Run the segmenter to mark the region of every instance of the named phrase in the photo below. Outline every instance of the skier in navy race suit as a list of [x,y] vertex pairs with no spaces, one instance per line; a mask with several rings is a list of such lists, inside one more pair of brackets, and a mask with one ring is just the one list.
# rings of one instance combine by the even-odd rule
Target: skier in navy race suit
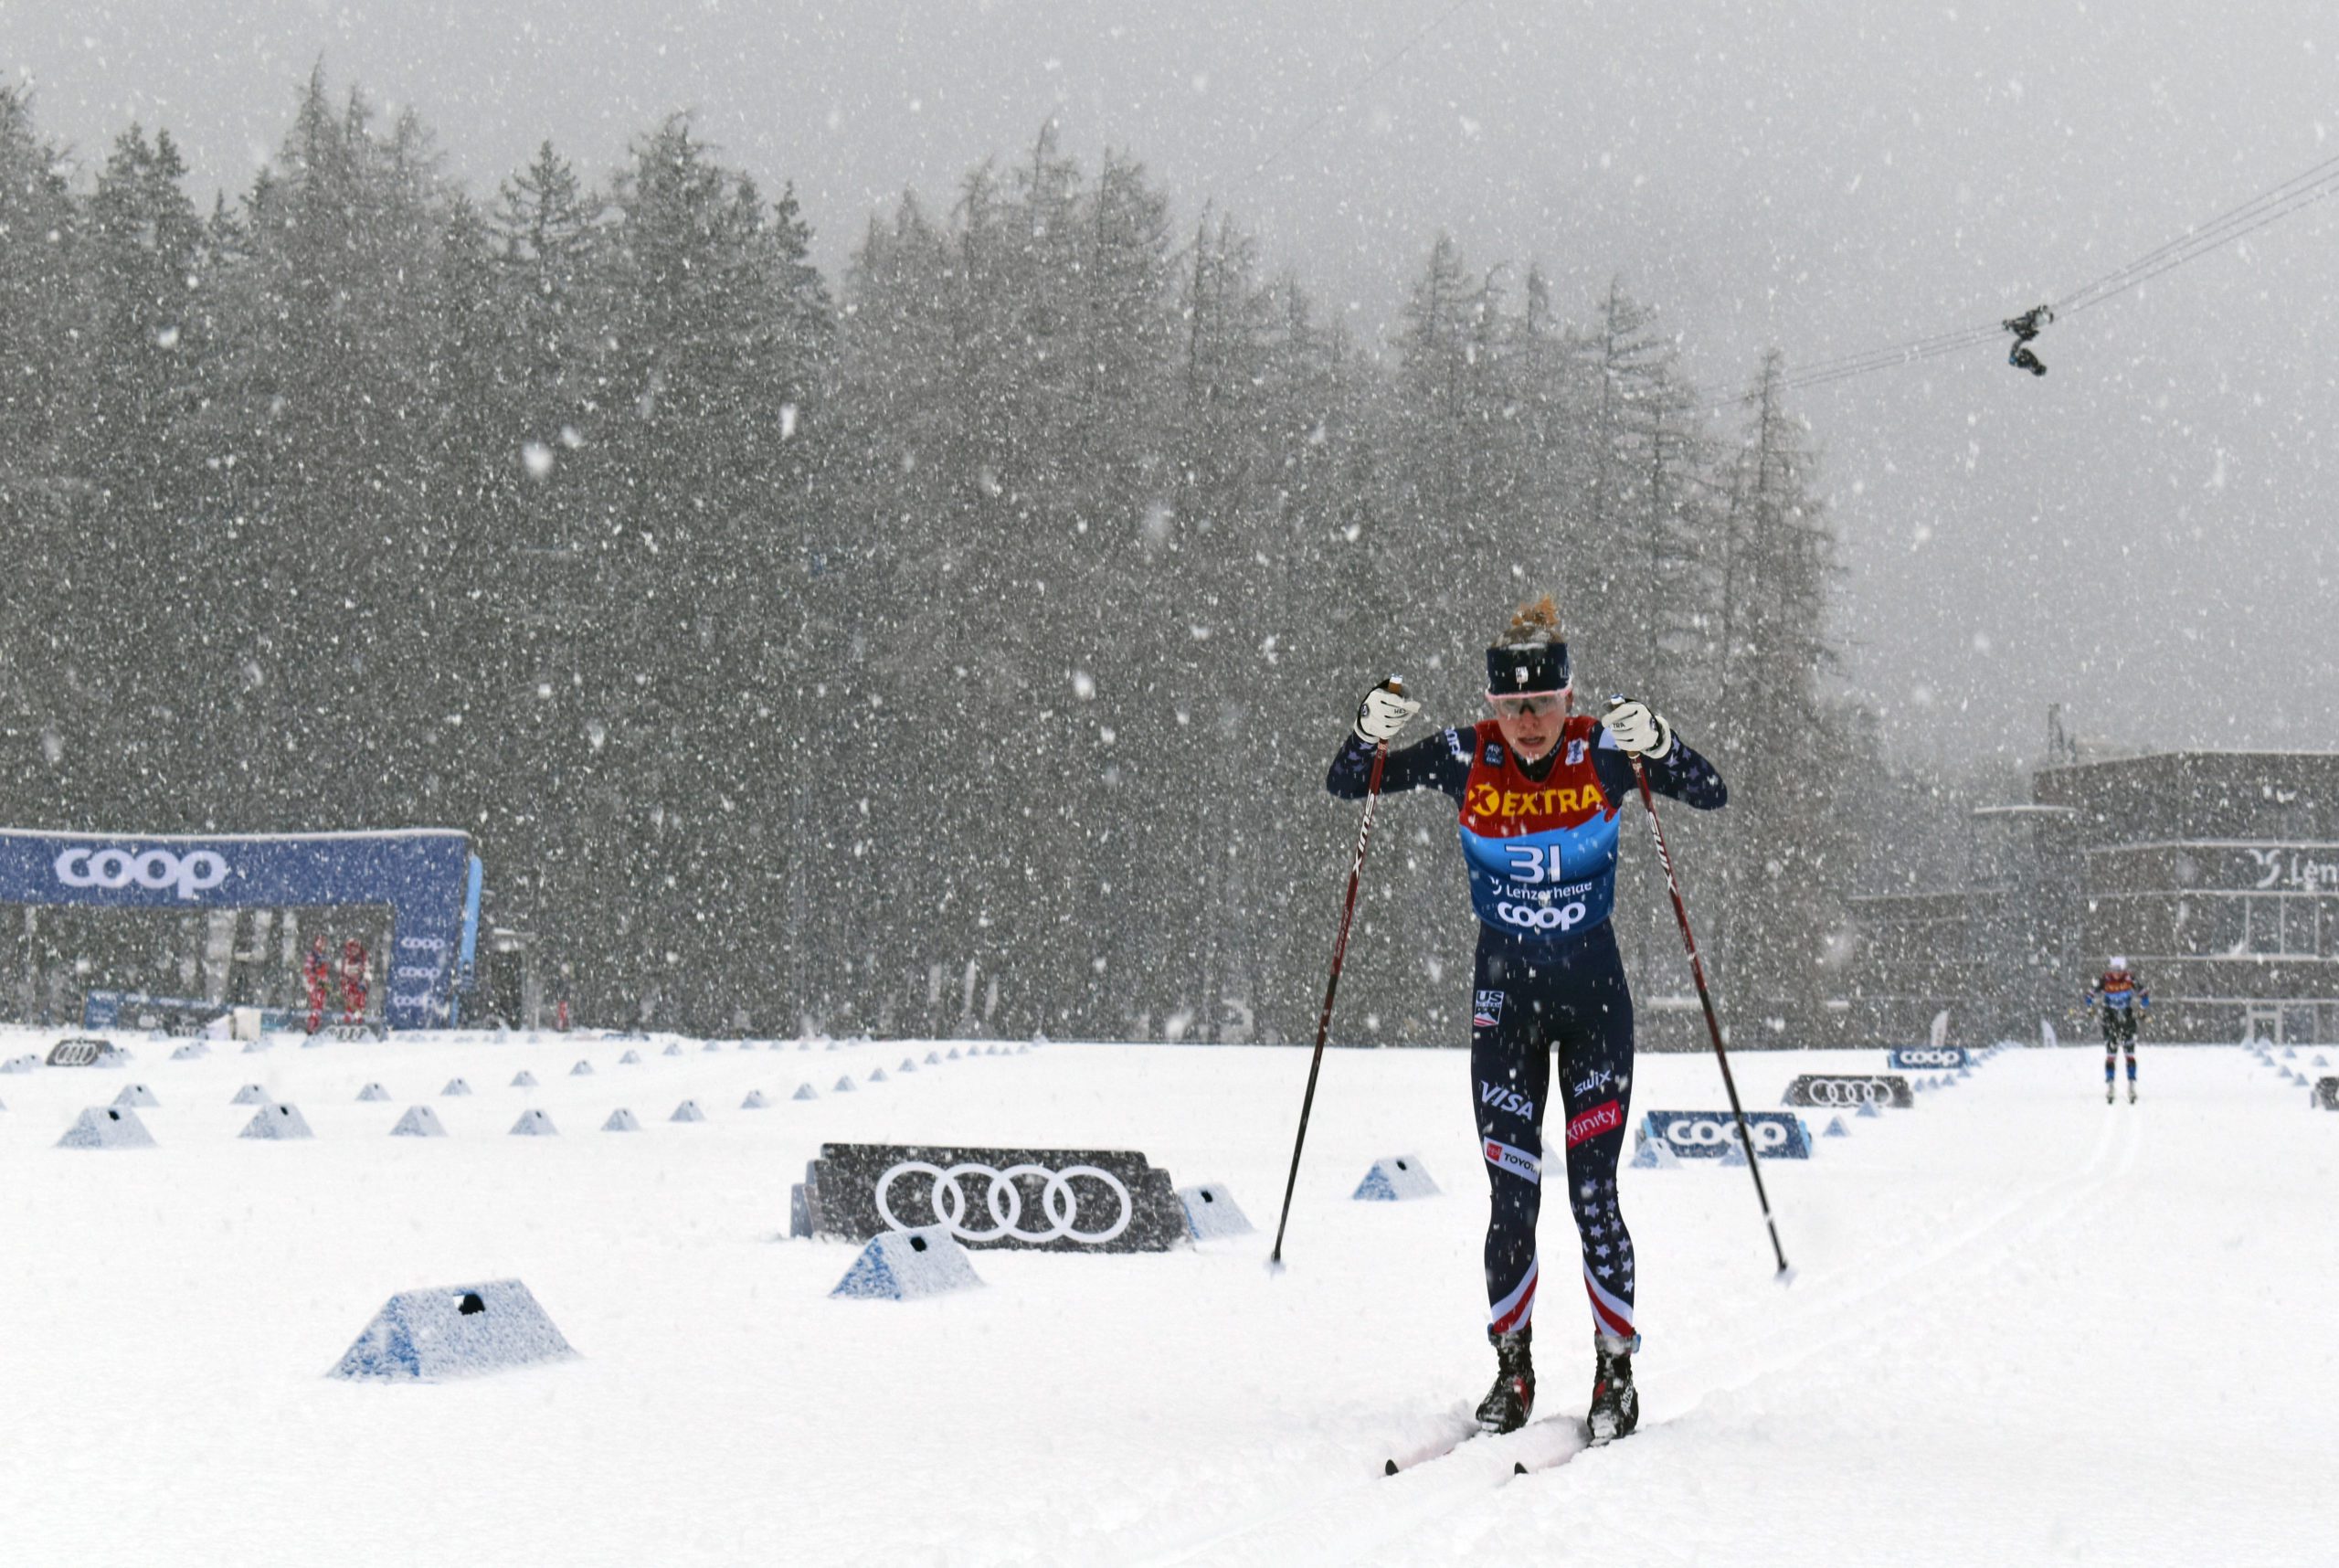
[[[1654,789],[1703,810],[1723,806],[1727,790],[1717,773],[1645,703],[1622,699],[1600,718],[1572,715],[1568,654],[1551,599],[1521,608],[1487,659],[1491,720],[1445,729],[1387,755],[1383,790],[1438,789],[1455,801],[1469,889],[1478,922],[1470,1059],[1478,1131],[1493,1194],[1484,1258],[1498,1378],[1476,1414],[1482,1427],[1502,1433],[1524,1425],[1532,1408],[1531,1320],[1540,1273],[1535,1234],[1543,1183],[1543,1126],[1557,1050],[1567,1191],[1581,1240],[1582,1276],[1595,1326],[1593,1393],[1588,1422],[1594,1443],[1629,1434],[1638,1420],[1629,1360],[1640,1342],[1634,1325],[1635,1252],[1618,1204],[1617,1172],[1627,1125],[1633,1056],[1633,1007],[1610,920],[1622,804],[1638,791],[1629,757],[1638,757]],[[1374,749],[1393,737],[1421,705],[1381,687],[1369,693],[1327,779],[1329,793],[1349,800],[1366,795]]]

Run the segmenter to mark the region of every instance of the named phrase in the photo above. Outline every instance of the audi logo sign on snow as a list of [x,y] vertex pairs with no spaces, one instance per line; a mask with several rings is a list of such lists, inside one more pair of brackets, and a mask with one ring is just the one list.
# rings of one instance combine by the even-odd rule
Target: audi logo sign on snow
[[[1738,1140],[1734,1119],[1730,1112],[1649,1111],[1644,1116],[1643,1137],[1664,1145],[1679,1158],[1720,1158]],[[1808,1159],[1812,1153],[1808,1135],[1801,1118],[1786,1112],[1749,1111],[1744,1115],[1758,1159]]]
[[111,1041],[100,1038],[76,1037],[58,1041],[47,1057],[47,1065],[54,1067],[122,1065],[125,1059],[120,1048]]
[[1188,1239],[1187,1215],[1166,1174],[1136,1151],[946,1148],[865,1144],[825,1144],[793,1195],[792,1233],[863,1243],[883,1233],[941,1226],[965,1247],[1117,1253],[1166,1250]]
[[1949,1046],[1929,1046],[1925,1047],[1895,1049],[1889,1053],[1888,1066],[1896,1070],[1906,1071],[1960,1070],[1970,1065],[1968,1054],[1964,1048]]
[[1913,1094],[1907,1078],[1896,1075],[1801,1075],[1791,1080],[1782,1103],[1790,1106],[1853,1107],[1870,1103],[1896,1108],[1910,1108],[1914,1105]]

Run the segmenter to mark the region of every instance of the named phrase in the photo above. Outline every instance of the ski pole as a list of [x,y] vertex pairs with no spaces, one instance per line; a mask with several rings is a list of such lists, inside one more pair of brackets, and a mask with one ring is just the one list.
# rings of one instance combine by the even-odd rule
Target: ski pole
[[[1369,779],[1365,805],[1351,864],[1340,922],[1331,959],[1329,976],[1319,1018],[1286,1186],[1269,1265],[1271,1271],[1281,1268],[1281,1250],[1295,1191],[1297,1177],[1350,929],[1377,799],[1380,792],[1388,750],[1386,741],[1376,744]],[[1402,696],[1402,683],[1392,675],[1384,684],[1387,690]]]
[[1664,871],[1709,1032],[1735,1120],[1740,1143],[1744,1151],[1777,1262],[1777,1277],[1783,1284],[1790,1281],[1793,1274],[1786,1261],[1759,1170],[1759,1162],[1728,1059],[1716,1010],[1654,801],[1654,796],[1640,756],[1628,754]]

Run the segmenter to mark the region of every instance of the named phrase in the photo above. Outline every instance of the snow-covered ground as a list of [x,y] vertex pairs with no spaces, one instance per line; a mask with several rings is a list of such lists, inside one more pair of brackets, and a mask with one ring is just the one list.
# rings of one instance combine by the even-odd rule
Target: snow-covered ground
[[[2339,1559],[2339,1513],[2321,1487],[2339,1439],[2339,1230],[2331,1221],[2339,1119],[2235,1048],[2144,1049],[2143,1104],[2105,1106],[2095,1051],[2007,1051],[1960,1084],[1765,1171],[1796,1282],[1777,1286],[1745,1171],[1710,1164],[1628,1173],[1625,1193],[1640,1255],[1644,1432],[1523,1478],[1511,1461],[1573,1446],[1560,1423],[1383,1478],[1380,1464],[1473,1403],[1490,1375],[1477,1265],[1485,1193],[1458,1052],[1335,1053],[1327,1060],[1282,1277],[1263,1268],[1307,1060],[1304,1050],[1069,1045],[924,1066],[926,1044],[706,1050],[547,1036],[532,1043],[464,1036],[169,1061],[166,1043],[133,1041],[134,1065],[0,1076],[0,1552],[22,1563],[2326,1563]],[[1264,1234],[1160,1255],[975,1255],[986,1288],[909,1304],[830,1299],[855,1249],[786,1239],[788,1189],[823,1139],[1142,1149],[1179,1183],[1225,1182]],[[513,1275],[526,1281],[581,1359],[434,1386],[350,1384],[323,1375],[392,1292]],[[1588,1393],[1588,1318],[1561,1266],[1540,1304],[1542,1414],[1579,1414]],[[52,1147],[77,1113],[133,1081],[153,1086],[155,1150],[82,1153]],[[1640,1063],[1635,1111],[1721,1104],[1709,1058],[1658,1055]],[[1374,1156],[1418,1151],[1446,1195],[1395,1205],[1347,1201]],[[1750,1107],[1772,1107],[1794,1071],[1883,1065],[1880,1052],[1735,1058]],[[302,1107],[312,1141],[242,1141],[244,1082]],[[446,1139],[386,1136],[414,1103],[437,1107]],[[831,1085],[908,1056],[920,1069],[845,1096]],[[1567,1214],[1552,1203],[1543,1231],[1553,1262],[1572,1257]],[[559,1138],[506,1136],[524,1107],[546,1109]],[[55,1035],[0,1030],[0,1058],[45,1048]],[[640,1116],[640,1135],[597,1130],[616,1106]],[[685,1096],[707,1108],[704,1125],[665,1119]]]

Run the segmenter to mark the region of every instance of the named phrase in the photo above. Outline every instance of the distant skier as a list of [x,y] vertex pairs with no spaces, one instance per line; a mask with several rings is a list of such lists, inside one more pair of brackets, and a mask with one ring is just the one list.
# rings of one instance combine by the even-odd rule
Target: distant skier
[[302,973],[309,1005],[308,1030],[312,1034],[323,1026],[327,1006],[333,967],[327,949],[327,938],[322,933],[312,938],[310,949],[303,959]]
[[2126,959],[2115,955],[2110,959],[2106,971],[2099,978],[2086,997],[2086,1006],[2092,1011],[2101,1003],[2102,1026],[2106,1047],[2105,1075],[2107,1104],[2114,1101],[2115,1065],[2122,1050],[2125,1051],[2130,1103],[2137,1100],[2135,1044],[2140,1013],[2151,1005],[2149,994],[2131,973]]
[[353,1025],[363,1022],[368,995],[369,957],[366,948],[358,938],[352,937],[343,946],[338,969],[344,1001],[344,1022]]
[[[1632,1003],[1610,922],[1621,805],[1636,789],[1629,756],[1641,758],[1654,789],[1700,810],[1725,804],[1723,781],[1645,702],[1620,699],[1602,718],[1572,715],[1569,657],[1551,598],[1519,609],[1486,659],[1492,721],[1449,727],[1386,757],[1384,790],[1438,789],[1455,801],[1470,893],[1478,922],[1470,1050],[1478,1129],[1493,1197],[1483,1257],[1498,1375],[1476,1414],[1482,1428],[1503,1433],[1523,1425],[1532,1410],[1531,1318],[1539,1277],[1536,1229],[1542,1191],[1543,1125],[1556,1046],[1566,1129],[1566,1189],[1580,1235],[1583,1277],[1594,1322],[1595,1371],[1588,1423],[1595,1444],[1631,1433],[1638,1421],[1630,1358],[1640,1343],[1634,1326],[1635,1251],[1618,1205],[1617,1170],[1626,1134],[1634,1044]],[[1422,705],[1381,687],[1367,694],[1326,781],[1330,794],[1350,800],[1367,794],[1373,751],[1398,733]]]

